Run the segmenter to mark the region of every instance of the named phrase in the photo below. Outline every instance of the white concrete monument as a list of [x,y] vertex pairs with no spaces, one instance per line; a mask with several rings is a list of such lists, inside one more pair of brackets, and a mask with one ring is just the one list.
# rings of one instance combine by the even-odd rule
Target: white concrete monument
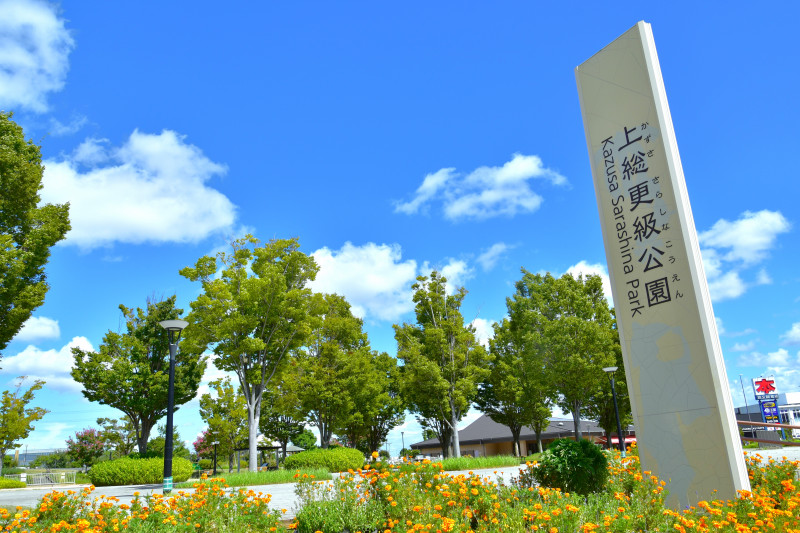
[[711,498],[735,498],[738,490],[750,487],[736,424],[723,359],[673,127],[650,24],[642,21],[575,69],[625,366],[642,467],[668,482],[668,503],[675,508]]

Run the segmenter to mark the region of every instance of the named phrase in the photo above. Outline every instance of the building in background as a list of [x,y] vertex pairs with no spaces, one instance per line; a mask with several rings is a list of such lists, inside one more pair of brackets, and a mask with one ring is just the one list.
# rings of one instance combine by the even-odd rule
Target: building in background
[[[513,442],[511,432],[507,426],[495,422],[486,415],[482,416],[465,428],[459,431],[459,439],[462,455],[479,456],[513,455]],[[549,426],[542,433],[541,437],[545,448],[549,443],[558,438],[575,438],[574,425],[572,419],[554,419],[550,420]],[[606,439],[604,430],[593,421],[581,420],[581,429],[584,437],[605,446]],[[523,427],[520,434],[521,455],[526,456],[536,452],[537,445],[535,432],[531,428]],[[411,449],[419,450],[422,455],[433,457],[441,457],[441,446],[438,439],[434,438],[410,445]],[[633,430],[630,426],[625,438],[626,443],[636,442]],[[615,435],[612,439],[612,444],[618,442]]]

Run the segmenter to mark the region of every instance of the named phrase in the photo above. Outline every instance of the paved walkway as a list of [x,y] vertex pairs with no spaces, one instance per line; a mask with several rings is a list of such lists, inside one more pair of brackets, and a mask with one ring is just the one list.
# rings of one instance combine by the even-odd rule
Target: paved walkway
[[[8,489],[0,491],[0,508],[12,508],[16,506],[31,507],[35,506],[44,495],[53,491],[80,490],[87,485],[64,485],[54,487],[18,489]],[[286,509],[285,519],[293,518],[298,510],[294,483],[252,486],[247,488],[272,496],[269,508],[277,510]],[[130,504],[134,497],[134,492],[138,492],[142,496],[162,492],[162,486],[158,485],[140,485],[105,487],[96,489],[95,495],[115,496],[123,503]],[[500,479],[506,483],[510,481],[511,477],[519,475],[519,467],[503,467],[492,469],[481,469],[472,471],[475,474],[495,480]],[[757,453],[765,458],[773,457],[777,459],[784,457],[791,460],[800,460],[800,447],[787,447],[781,449],[747,450],[747,453]],[[464,474],[468,475],[470,471],[453,471],[448,473],[452,475]],[[174,493],[180,490],[190,493],[195,489],[174,489]],[[238,486],[230,490],[239,490]]]

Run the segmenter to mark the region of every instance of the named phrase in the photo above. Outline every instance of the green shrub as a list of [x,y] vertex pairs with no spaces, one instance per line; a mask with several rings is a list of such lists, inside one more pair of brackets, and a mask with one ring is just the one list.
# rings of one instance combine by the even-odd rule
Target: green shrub
[[134,452],[130,453],[127,457],[131,459],[138,459],[163,458],[163,453],[159,451],[155,450],[148,450],[142,454],[138,452]]
[[332,449],[323,449],[319,448],[298,453],[287,457],[284,466],[286,469],[293,470],[311,468],[324,468],[332,472],[341,472],[350,469],[359,469],[364,465],[365,459],[363,454],[359,451],[355,449],[343,447],[339,447]]
[[[198,462],[200,469],[205,470],[209,470],[213,468],[213,460],[211,459],[200,459]],[[219,467],[219,462],[218,465]]]
[[529,474],[541,485],[553,488],[559,488],[566,492],[572,492],[583,495],[603,490],[608,475],[607,464],[607,457],[597,445],[585,439],[578,441],[570,439],[556,439],[540,457],[538,466],[529,468]]
[[2,468],[2,475],[12,475],[21,473],[26,471],[25,469],[16,467],[6,467]]
[[4,478],[0,478],[0,489],[26,488],[26,483],[16,480]]
[[[99,463],[93,466],[89,472],[92,483],[97,486],[163,483],[163,458],[133,459],[125,457],[118,459]],[[185,481],[191,476],[193,469],[191,462],[183,458],[174,458],[172,465],[174,483]]]

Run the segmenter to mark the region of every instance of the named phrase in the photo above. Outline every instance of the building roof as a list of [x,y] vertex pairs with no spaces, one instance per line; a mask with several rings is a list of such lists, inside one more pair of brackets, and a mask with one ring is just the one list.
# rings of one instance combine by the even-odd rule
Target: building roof
[[[501,442],[512,442],[512,435],[508,426],[496,422],[484,414],[468,426],[459,431],[459,441],[461,445]],[[545,440],[574,435],[574,422],[570,419],[557,419],[553,418],[546,429],[542,433],[541,438]],[[604,431],[595,421],[581,420],[581,432],[586,435],[605,435]],[[520,430],[520,441],[536,440],[535,430],[525,426]],[[411,444],[412,449],[426,448],[440,445],[438,438]]]

